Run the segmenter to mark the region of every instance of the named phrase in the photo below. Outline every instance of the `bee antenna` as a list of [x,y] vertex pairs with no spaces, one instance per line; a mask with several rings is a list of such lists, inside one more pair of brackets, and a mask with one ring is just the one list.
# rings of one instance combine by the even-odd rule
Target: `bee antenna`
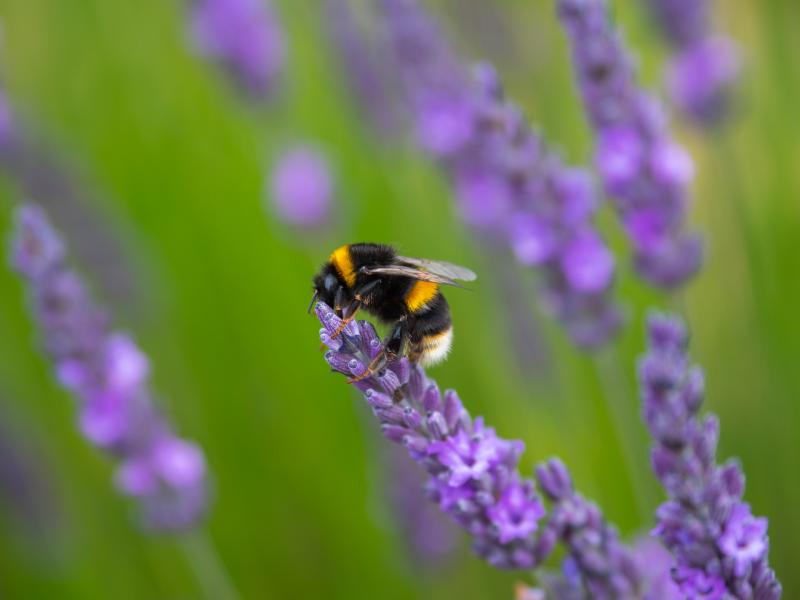
[[311,314],[310,313],[316,302],[318,298],[319,292],[315,290],[310,303],[307,310],[307,314]]

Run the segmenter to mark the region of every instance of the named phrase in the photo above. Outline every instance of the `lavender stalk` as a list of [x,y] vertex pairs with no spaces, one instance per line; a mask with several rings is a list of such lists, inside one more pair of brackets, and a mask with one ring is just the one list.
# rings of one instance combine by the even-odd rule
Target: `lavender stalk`
[[703,256],[703,244],[699,235],[686,230],[686,218],[690,195],[688,186],[693,176],[693,164],[687,152],[670,137],[664,112],[653,98],[637,87],[633,58],[610,21],[605,0],[557,0],[560,18],[570,38],[573,60],[586,111],[597,136],[595,160],[607,193],[615,199],[617,211],[634,248],[634,260],[638,272],[650,284],[666,288],[678,287],[690,279],[700,268]]
[[357,106],[368,119],[371,126],[376,133],[383,136],[396,132],[400,127],[398,108],[392,92],[390,79],[382,66],[382,48],[368,35],[363,26],[359,23],[351,0],[325,0],[326,20],[332,44],[338,55],[340,65],[353,97]]
[[[454,391],[442,392],[420,367],[404,359],[393,362],[384,370],[355,383],[379,421],[384,436],[405,447],[409,454],[429,475],[427,487],[429,497],[462,528],[472,536],[474,551],[493,566],[503,569],[533,569],[547,559],[558,541],[563,543],[585,590],[600,599],[634,598],[639,585],[638,575],[633,561],[597,508],[575,493],[565,466],[554,458],[536,469],[539,483],[552,504],[551,518],[543,522],[547,512],[532,479],[522,477],[518,470],[519,459],[524,447],[522,442],[501,439],[480,417],[472,418]],[[348,323],[340,336],[332,337],[343,322],[326,304],[318,303],[316,313],[323,326],[319,337],[330,348],[324,357],[333,370],[352,377],[362,375],[371,361],[383,348],[372,326],[365,321]]]
[[690,364],[687,350],[688,338],[684,324],[677,318],[655,314],[648,319],[649,351],[638,363],[645,422],[655,441],[652,452],[653,469],[670,497],[656,512],[658,524],[654,531],[672,553],[676,562],[672,577],[687,597],[696,598],[778,599],[781,595],[781,587],[768,563],[767,518],[753,516],[749,505],[743,501],[744,475],[738,462],[732,461],[719,465],[716,461],[716,449],[719,436],[719,421],[714,414],[698,417],[704,394],[704,377],[700,367]]
[[541,273],[543,305],[564,325],[573,341],[581,347],[599,347],[619,329],[622,314],[611,298],[615,269],[614,258],[593,224],[598,202],[590,176],[584,170],[566,167],[531,127],[516,106],[504,98],[498,75],[489,64],[478,65],[472,78],[453,55],[435,25],[414,0],[382,0],[387,41],[396,64],[414,122],[419,145],[440,163],[456,189],[457,205],[465,222],[479,233],[505,241],[522,265],[534,267]]
[[28,203],[17,210],[15,235],[12,241],[12,266],[28,281],[35,316],[40,325],[45,347],[60,383],[78,398],[80,411],[79,424],[84,435],[94,444],[119,460],[114,480],[119,491],[139,501],[147,524],[156,529],[172,530],[188,528],[198,522],[206,511],[206,463],[201,449],[195,444],[178,437],[154,405],[148,383],[150,365],[147,358],[126,333],[110,330],[107,314],[95,305],[78,274],[67,266],[63,242],[39,207]]
[[732,88],[736,85],[739,73],[738,47],[728,37],[712,33],[711,24],[711,0],[645,0],[657,26],[674,51],[666,73],[666,83],[672,101],[688,116],[700,125],[707,126],[719,123],[729,112]]
[[0,412],[0,507],[11,515],[16,525],[21,526],[27,536],[34,538],[38,541],[50,543],[54,532],[58,527],[61,520],[61,507],[54,481],[54,470],[41,454],[31,438],[30,432],[13,419],[4,408]]
[[258,98],[269,95],[274,91],[286,61],[286,42],[284,33],[269,0],[193,0],[190,17],[190,28],[196,48],[203,55],[220,63],[244,92]]
[[422,493],[426,479],[424,471],[407,458],[404,448],[397,446],[391,446],[383,453],[382,468],[384,474],[383,491],[389,509],[396,517],[397,533],[412,564],[418,569],[432,570],[443,566],[452,555],[457,543],[455,527],[446,518]]
[[[684,600],[685,598],[672,580],[670,573],[672,558],[668,551],[657,541],[651,538],[645,538],[638,541],[633,548],[633,559],[639,576],[640,582],[637,598],[641,600]],[[547,572],[540,574],[541,588],[535,588],[522,584],[517,586],[515,600],[585,600],[596,596],[587,596],[587,592],[579,576],[579,572],[574,561],[570,559],[565,561],[560,572]]]
[[15,125],[13,113],[4,90],[0,87],[0,150],[4,149],[13,140],[15,129]]

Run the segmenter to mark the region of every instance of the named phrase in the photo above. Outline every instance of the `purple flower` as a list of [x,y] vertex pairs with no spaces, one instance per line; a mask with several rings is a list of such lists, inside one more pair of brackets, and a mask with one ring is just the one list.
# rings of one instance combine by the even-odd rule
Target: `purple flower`
[[626,187],[634,183],[644,167],[646,156],[645,148],[641,136],[634,127],[621,125],[601,130],[598,136],[597,159],[597,167],[608,189],[615,193],[624,193]]
[[423,568],[440,567],[456,548],[455,528],[426,496],[426,472],[407,457],[403,447],[394,445],[386,448],[386,452],[381,452],[385,459],[380,462],[383,469],[385,497],[389,502],[391,511],[396,515],[397,532],[407,548],[408,556],[416,567]]
[[703,38],[709,29],[711,0],[645,0],[664,35],[675,46],[691,44]]
[[642,600],[680,600],[684,598],[673,579],[671,574],[674,561],[671,555],[660,542],[650,537],[642,537],[633,548],[633,555],[644,583],[642,587]]
[[206,468],[204,456],[198,446],[177,437],[154,405],[148,385],[149,361],[128,335],[109,330],[106,316],[91,300],[84,285],[75,273],[67,267],[64,245],[41,209],[34,205],[24,205],[16,213],[16,232],[12,246],[12,265],[29,282],[36,316],[41,326],[45,345],[60,382],[80,399],[80,428],[87,438],[120,460],[116,475],[117,486],[123,493],[140,499],[148,523],[155,528],[172,529],[192,526],[206,511]]
[[111,202],[87,201],[92,192],[63,161],[61,156],[44,139],[32,133],[38,127],[30,127],[25,119],[18,119],[4,92],[0,87],[0,169],[15,180],[21,198],[33,197],[45,208],[70,243],[73,254],[80,259],[81,264],[95,275],[96,283],[106,296],[133,308],[138,306],[136,270],[125,248],[126,235],[120,235],[118,224],[108,215],[98,210],[100,204],[112,204]]
[[[489,231],[503,228],[508,221],[512,206],[512,197],[513,193],[506,179],[500,174],[479,168],[472,165],[468,165],[454,175],[454,183],[457,196],[459,200],[458,209],[463,220],[470,226],[480,231]],[[526,262],[520,257],[522,264],[538,264],[538,262]]]
[[584,589],[585,597],[601,599],[634,598],[643,582],[632,553],[619,542],[616,530],[605,522],[598,507],[585,499],[573,489],[571,478],[564,464],[558,459],[554,458],[536,467],[537,478],[544,492],[553,502],[550,524],[554,527],[559,539],[563,541],[569,553],[568,559],[564,566],[573,572],[573,584],[568,587]]
[[342,69],[358,106],[369,118],[372,126],[378,133],[385,134],[397,131],[400,126],[397,106],[392,93],[390,80],[382,66],[381,48],[374,39],[370,39],[365,30],[359,23],[350,0],[326,0],[326,22],[333,45],[338,53]]
[[420,146],[440,163],[454,185],[459,212],[466,223],[483,236],[506,243],[522,265],[535,267],[542,272],[542,295],[545,308],[563,323],[575,343],[583,347],[600,346],[616,333],[622,323],[621,313],[611,297],[614,280],[615,259],[595,228],[594,213],[599,203],[593,181],[586,171],[565,166],[528,124],[518,108],[504,97],[501,83],[495,70],[488,64],[476,65],[472,77],[456,58],[430,18],[414,0],[383,0],[384,26],[390,50],[400,72],[404,92]]
[[561,258],[561,265],[566,279],[572,288],[586,294],[601,292],[609,287],[613,279],[614,269],[614,259],[612,254],[605,244],[593,230],[586,230],[573,239],[566,247]]
[[[549,520],[533,480],[520,476],[518,466],[523,447],[522,442],[503,440],[479,417],[472,419],[454,390],[442,392],[420,367],[403,358],[355,383],[380,423],[382,432],[388,439],[405,447],[409,454],[429,475],[428,496],[461,527],[471,535],[475,552],[495,567],[506,569],[529,569],[540,565],[551,553],[557,540],[565,544],[581,587],[591,597],[600,599],[627,598],[639,585],[638,569],[596,506],[586,501],[574,491],[567,469],[557,459],[537,468],[537,477],[542,488],[553,504]],[[326,305],[319,302],[315,312],[323,326],[319,338],[330,348],[325,357],[332,369],[348,376],[365,374],[368,365],[383,349],[373,327],[367,322],[349,322],[338,337],[332,337],[342,325],[342,319]]]
[[573,60],[586,111],[597,136],[595,159],[607,193],[614,198],[617,210],[634,247],[634,263],[641,276],[653,285],[669,288],[680,286],[696,273],[703,261],[702,242],[698,235],[686,231],[685,224],[690,195],[688,187],[693,174],[691,159],[686,152],[669,137],[663,110],[656,102],[637,87],[633,60],[609,20],[605,0],[558,0],[559,13],[571,41]]
[[718,542],[718,547],[725,556],[733,560],[734,566],[734,574],[738,577],[743,577],[751,564],[763,558],[766,554],[768,549],[766,536],[767,532],[767,519],[753,517],[747,504],[737,504],[732,508]]
[[0,148],[1,148],[7,145],[13,136],[15,128],[14,117],[6,95],[4,90],[0,89]]
[[653,469],[670,497],[657,511],[657,525],[654,531],[674,556],[678,566],[673,573],[674,580],[688,597],[709,598],[780,598],[781,587],[767,563],[767,519],[753,517],[747,504],[743,502],[744,476],[739,465],[733,461],[719,466],[716,462],[716,449],[719,436],[719,422],[712,414],[701,420],[698,416],[704,393],[702,370],[689,364],[687,332],[683,324],[678,318],[654,315],[649,318],[649,351],[639,362],[639,374],[645,422],[655,441],[652,452]]
[[384,15],[386,43],[389,51],[388,59],[392,61],[404,89],[409,108],[414,120],[417,140],[422,147],[436,157],[443,159],[458,151],[469,141],[474,122],[471,99],[463,93],[469,81],[468,75],[464,73],[434,24],[414,0],[381,0],[380,4]]
[[545,516],[544,508],[536,496],[530,482],[513,482],[506,487],[497,503],[489,509],[488,515],[498,532],[498,537],[501,543],[507,543],[528,538],[537,530],[539,521]]
[[707,573],[701,569],[696,569],[683,566],[679,566],[674,573],[674,580],[678,583],[681,593],[687,598],[713,600],[721,600],[726,597],[727,589],[724,580],[720,575]]
[[539,266],[544,264],[554,256],[558,242],[552,230],[546,223],[534,216],[521,211],[511,219],[509,225],[509,236],[512,249],[518,261],[527,266]]
[[44,213],[33,205],[17,211],[17,226],[20,234],[15,238],[11,247],[11,262],[15,269],[31,281],[38,281],[50,275],[56,265],[60,265],[65,260],[65,250],[63,242],[59,236],[46,220]]
[[477,418],[470,433],[462,430],[442,441],[432,443],[428,447],[427,451],[429,455],[436,456],[438,460],[447,470],[447,483],[453,487],[459,487],[471,480],[479,480],[489,469],[497,464],[501,458],[498,446],[498,441],[493,430],[484,426],[481,418]]
[[286,59],[286,44],[284,35],[273,9],[268,0],[195,0],[192,7],[191,28],[197,48],[202,54],[223,64],[242,88],[252,95],[262,96],[272,92]]
[[55,484],[56,476],[55,470],[40,450],[38,442],[27,428],[6,410],[4,398],[0,398],[0,504],[3,508],[4,517],[13,519],[15,525],[24,527],[26,534],[34,534],[36,543],[52,543],[52,533],[58,527],[60,519],[60,501]]
[[469,142],[473,136],[474,119],[473,106],[463,98],[456,97],[452,94],[444,94],[440,96],[435,94],[429,94],[422,99],[417,108],[417,137],[423,149],[438,157],[451,157],[464,148]]
[[672,100],[684,113],[701,125],[715,124],[727,115],[730,101],[730,94],[739,76],[739,60],[737,47],[729,38],[712,34],[710,19],[710,0],[645,0],[656,23],[675,52],[666,73],[667,86]]
[[278,217],[289,225],[305,229],[318,229],[329,223],[334,193],[334,181],[327,158],[319,151],[307,146],[294,146],[279,157],[270,175],[269,190],[273,207]]
[[673,58],[667,73],[667,85],[672,101],[685,113],[701,124],[708,125],[717,123],[727,115],[731,99],[731,91],[739,79],[740,65],[738,49],[727,37],[710,37],[684,49]]

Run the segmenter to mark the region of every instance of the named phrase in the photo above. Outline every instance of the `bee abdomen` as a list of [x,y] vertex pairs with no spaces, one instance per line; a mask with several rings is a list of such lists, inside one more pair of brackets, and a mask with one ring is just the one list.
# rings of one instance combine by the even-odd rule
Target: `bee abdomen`
[[437,292],[436,296],[427,305],[424,311],[415,313],[411,324],[409,354],[410,360],[428,366],[441,362],[446,358],[452,344],[452,323],[448,303],[442,294]]
[[448,326],[445,330],[435,334],[429,334],[425,335],[417,342],[413,342],[409,355],[411,360],[427,367],[442,362],[447,356],[452,346],[453,332],[452,326]]

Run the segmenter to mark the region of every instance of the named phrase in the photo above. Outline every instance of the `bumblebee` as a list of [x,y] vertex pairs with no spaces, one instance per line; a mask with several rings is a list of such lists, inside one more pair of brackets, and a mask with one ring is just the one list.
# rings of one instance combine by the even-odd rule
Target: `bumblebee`
[[334,336],[337,336],[362,308],[392,328],[384,341],[383,350],[372,362],[365,373],[353,381],[363,379],[399,357],[406,356],[413,362],[426,366],[433,365],[445,359],[452,344],[452,323],[448,304],[439,287],[443,285],[462,287],[457,281],[473,281],[477,276],[469,269],[445,262],[400,256],[392,246],[370,243],[347,244],[337,248],[313,279],[314,293],[309,310],[318,299],[331,306],[344,321]]

